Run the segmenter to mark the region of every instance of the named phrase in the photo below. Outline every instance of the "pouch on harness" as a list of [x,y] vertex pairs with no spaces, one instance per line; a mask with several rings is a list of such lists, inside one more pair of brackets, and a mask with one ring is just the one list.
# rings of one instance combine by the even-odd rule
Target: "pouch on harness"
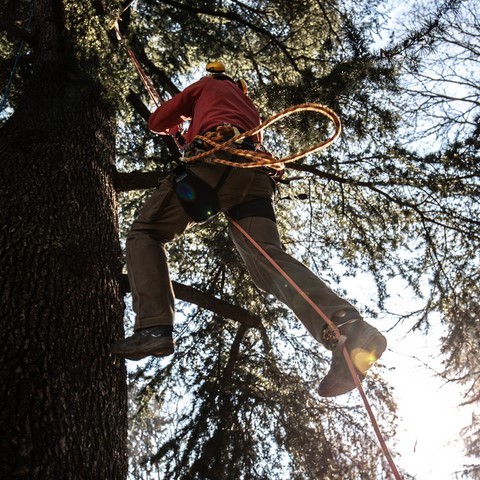
[[217,193],[230,171],[230,167],[226,168],[222,176],[215,187],[213,187],[199,177],[184,165],[180,165],[174,169],[175,175],[173,181],[174,190],[185,211],[195,222],[202,223],[209,220],[219,213],[220,209],[220,205]]
[[[227,167],[214,188],[195,174],[184,165],[181,165],[174,170],[174,190],[185,211],[195,222],[200,223],[206,222],[215,216],[220,212],[220,205],[217,193],[229,174],[231,167]],[[247,217],[256,216],[264,217],[276,222],[274,210],[271,201],[267,198],[258,198],[235,206],[226,212],[235,220],[240,220]]]

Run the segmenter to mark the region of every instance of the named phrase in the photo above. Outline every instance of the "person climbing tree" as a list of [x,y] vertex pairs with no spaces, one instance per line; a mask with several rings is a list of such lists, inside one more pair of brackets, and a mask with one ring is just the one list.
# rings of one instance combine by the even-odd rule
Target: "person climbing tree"
[[[343,353],[345,347],[361,379],[386,348],[386,339],[376,328],[365,322],[356,308],[340,297],[309,269],[284,251],[281,244],[273,206],[275,184],[271,169],[265,167],[251,168],[238,168],[214,162],[213,158],[232,159],[232,152],[216,151],[210,155],[180,167],[162,181],[142,208],[127,237],[127,267],[136,318],[133,336],[117,341],[111,346],[112,353],[131,360],[139,360],[147,356],[166,356],[173,353],[174,294],[169,275],[165,244],[174,240],[194,225],[212,218],[220,212],[225,212],[229,221],[229,233],[255,284],[264,291],[273,295],[291,309],[315,339],[333,352],[330,370],[318,386],[321,396],[338,396],[355,388],[355,382]],[[236,82],[225,73],[225,66],[220,62],[210,62],[207,66],[208,74],[157,108],[149,118],[148,126],[152,132],[163,135],[176,135],[179,124],[188,118],[191,123],[185,137],[187,157],[192,157],[213,148],[205,138],[214,139],[217,144],[225,142],[241,132],[247,132],[260,124],[260,117],[257,109],[247,94],[244,82]],[[326,322],[298,292],[287,284],[284,277],[235,225],[239,225],[305,293],[332,322]],[[237,149],[263,152],[261,132],[229,146]]]

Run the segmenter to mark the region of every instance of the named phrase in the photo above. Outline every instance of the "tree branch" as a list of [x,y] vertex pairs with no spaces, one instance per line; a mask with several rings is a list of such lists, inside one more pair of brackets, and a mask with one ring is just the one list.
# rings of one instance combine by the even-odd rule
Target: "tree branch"
[[242,341],[248,328],[243,322],[238,329],[235,337],[232,343],[230,348],[230,352],[228,360],[224,370],[222,374],[222,381],[223,385],[227,385],[231,378],[234,367],[239,355],[240,347]]
[[[138,95],[132,90],[130,90],[127,99],[137,113],[147,122],[151,113],[147,107],[142,101]],[[180,157],[180,153],[176,144],[173,138],[169,135],[163,135],[161,136],[169,151],[172,156],[172,160],[178,160]]]
[[[239,306],[232,305],[225,301],[200,291],[190,286],[173,281],[172,283],[176,298],[183,301],[194,304],[201,308],[208,310],[223,318],[230,319],[240,323],[247,328],[259,328],[262,324],[261,317],[253,314],[247,310]],[[120,278],[120,287],[123,293],[130,292],[130,287],[127,275],[122,274]]]
[[221,18],[240,24],[261,35],[269,39],[285,56],[293,68],[299,72],[299,68],[289,51],[286,45],[279,40],[277,35],[266,28],[259,26],[238,14],[238,13],[224,9],[212,9],[205,7],[200,8],[187,4],[173,0],[163,0],[163,3],[187,12],[190,14],[197,15],[202,14],[214,17]]
[[[448,224],[438,218],[438,212],[423,211],[420,203],[416,203],[408,199],[396,196],[390,192],[379,187],[399,185],[402,186],[409,185],[408,181],[395,181],[391,180],[387,182],[380,181],[376,182],[355,180],[347,177],[342,177],[319,170],[316,166],[303,164],[291,163],[288,167],[294,170],[308,172],[322,178],[337,182],[340,186],[344,185],[348,185],[360,188],[367,188],[376,193],[384,197],[388,202],[396,204],[409,209],[416,213],[421,221],[427,223],[440,226],[441,227],[467,234],[472,225],[477,228],[480,223],[477,219],[463,216],[459,213],[456,214],[459,220],[465,222],[465,227],[461,228],[453,224]],[[452,216],[442,207],[449,218]],[[410,185],[420,190],[421,186]]]

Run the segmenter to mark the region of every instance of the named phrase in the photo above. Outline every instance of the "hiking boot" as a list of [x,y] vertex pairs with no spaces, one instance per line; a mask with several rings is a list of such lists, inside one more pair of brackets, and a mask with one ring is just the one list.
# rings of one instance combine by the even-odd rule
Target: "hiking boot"
[[354,389],[356,385],[344,356],[343,349],[345,346],[349,355],[361,381],[364,379],[367,372],[381,355],[385,351],[387,343],[385,337],[374,327],[362,320],[358,319],[352,319],[338,326],[341,336],[339,341],[327,324],[324,329],[325,346],[333,351],[331,367],[328,373],[321,382],[319,386],[319,392],[321,396],[328,397],[332,397],[344,394]]
[[139,360],[151,355],[158,357],[170,355],[174,352],[174,343],[172,337],[172,326],[154,326],[137,330],[133,335],[123,340],[119,340],[112,344],[111,349],[111,353],[121,356],[130,360]]

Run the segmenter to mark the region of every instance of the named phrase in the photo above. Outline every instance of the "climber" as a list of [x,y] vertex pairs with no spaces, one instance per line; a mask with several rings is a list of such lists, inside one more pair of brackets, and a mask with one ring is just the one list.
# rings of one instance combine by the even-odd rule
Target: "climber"
[[[338,328],[337,335],[294,289],[288,287],[283,277],[230,222],[229,233],[255,284],[264,291],[273,295],[291,309],[314,338],[332,352],[332,361],[329,371],[318,387],[322,396],[337,396],[354,389],[355,384],[342,352],[345,345],[361,380],[386,348],[386,339],[376,328],[365,322],[355,307],[340,297],[306,267],[283,250],[279,236],[273,205],[275,185],[271,171],[265,168],[238,168],[215,163],[207,157],[176,170],[162,181],[142,208],[127,237],[127,266],[136,320],[133,335],[112,345],[111,352],[131,360],[138,360],[151,355],[159,357],[173,354],[174,294],[169,276],[165,244],[176,239],[186,230],[215,216],[221,211],[240,225],[304,291]],[[211,147],[195,138],[200,134],[226,140],[239,132],[245,132],[260,124],[259,113],[247,94],[244,82],[236,82],[226,74],[222,62],[212,62],[207,65],[207,75],[158,107],[149,118],[148,126],[152,132],[163,135],[175,134],[178,125],[187,117],[191,121],[186,137],[188,155],[192,156]],[[234,148],[254,151],[263,147],[260,133],[234,144]],[[215,156],[230,155],[220,151]]]

